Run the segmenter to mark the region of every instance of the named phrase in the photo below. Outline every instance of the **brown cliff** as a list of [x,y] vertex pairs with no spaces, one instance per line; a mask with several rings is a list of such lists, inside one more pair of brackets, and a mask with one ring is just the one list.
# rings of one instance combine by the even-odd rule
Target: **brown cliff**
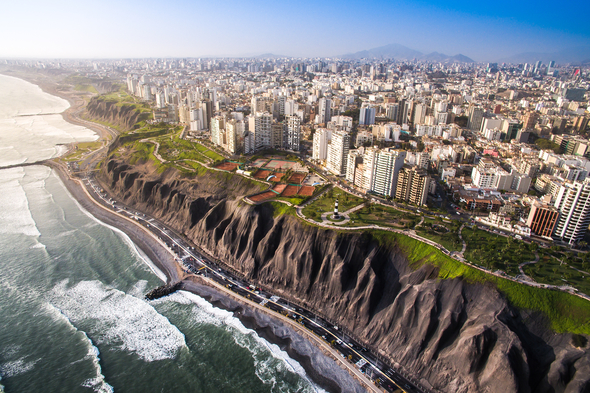
[[102,97],[93,97],[89,102],[86,109],[88,116],[93,119],[113,125],[118,129],[122,131],[128,131],[134,128],[135,125],[141,121],[149,118],[150,114],[149,112],[143,112],[137,109],[135,105],[129,104],[121,104],[115,101],[111,101],[107,100]]
[[590,392],[590,350],[587,341],[573,345],[579,336],[551,333],[542,315],[513,309],[493,286],[469,284],[460,279],[438,280],[435,267],[427,265],[413,271],[406,256],[395,243],[386,244],[371,233],[346,233],[322,229],[304,224],[296,218],[286,215],[275,217],[271,205],[247,206],[237,198],[252,191],[252,184],[237,175],[228,181],[216,173],[180,181],[172,170],[158,175],[147,166],[130,167],[122,161],[110,160],[104,167],[100,177],[121,200],[163,220],[207,251],[254,281],[272,288],[277,293],[319,312],[335,323],[345,327],[368,346],[375,348],[392,363],[397,363],[437,391],[452,392]]

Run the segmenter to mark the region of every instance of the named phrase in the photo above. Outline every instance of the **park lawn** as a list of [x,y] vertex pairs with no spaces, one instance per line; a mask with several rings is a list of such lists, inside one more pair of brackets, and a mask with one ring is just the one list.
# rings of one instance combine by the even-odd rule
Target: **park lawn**
[[276,217],[283,215],[288,215],[297,216],[295,208],[286,204],[278,202],[272,201],[268,202],[264,202],[270,204],[273,208],[273,216]]
[[143,162],[152,161],[158,169],[162,164],[153,154],[156,146],[152,143],[146,142],[136,142],[131,145],[132,153],[129,161],[131,165],[133,165],[140,161]]
[[77,146],[79,150],[86,150],[90,151],[99,149],[103,146],[103,142],[99,140],[95,141],[89,142],[81,142],[76,145]]
[[531,261],[535,259],[535,255],[524,242],[516,240],[510,237],[506,237],[490,233],[479,229],[466,226],[462,231],[462,235],[467,244],[466,251],[464,255],[466,259],[476,264],[484,266],[489,269],[503,271],[510,275],[515,276],[519,274],[518,265],[521,263]]
[[552,257],[543,256],[538,263],[524,266],[523,269],[525,273],[536,281],[542,283],[559,286],[564,285],[569,285],[590,296],[590,275],[582,273],[573,269],[569,266]]
[[316,213],[318,218],[323,212],[330,212],[334,210],[335,202],[337,198],[339,202],[339,212],[344,212],[365,202],[364,198],[360,198],[335,187],[322,195],[317,199],[303,209],[303,213],[306,217],[310,217],[319,222],[321,219],[313,217],[312,211]]
[[274,199],[281,200],[291,203],[296,206],[297,206],[303,203],[311,197],[304,197],[295,196],[291,197],[278,197]]
[[169,161],[184,160],[192,160],[204,163],[209,161],[205,156],[196,149],[194,147],[192,143],[176,137],[171,137],[165,136],[157,139],[158,143],[160,144],[159,153],[162,157]]
[[438,278],[443,279],[461,278],[469,283],[478,284],[491,283],[502,293],[511,304],[518,308],[543,312],[547,317],[553,330],[558,333],[590,334],[590,302],[565,292],[532,287],[486,273],[453,259],[431,246],[401,234],[383,231],[373,230],[371,232],[382,245],[397,244],[407,257],[412,268],[417,269],[426,264],[430,264],[438,267]]
[[74,88],[77,91],[83,91],[91,93],[98,94],[98,92],[94,86],[90,84],[83,84],[79,83],[81,84],[76,84]]
[[210,158],[214,161],[218,161],[226,158],[217,153],[206,146],[198,142],[192,142],[194,146],[194,148],[200,152],[201,153]]
[[462,242],[457,233],[452,231],[445,233],[440,233],[432,231],[420,227],[417,229],[415,229],[416,233],[420,236],[433,241],[440,244],[449,251],[462,251]]
[[376,204],[372,204],[372,205],[364,207],[350,214],[351,222],[349,226],[376,225],[384,226],[398,229],[409,228],[413,228],[418,221],[418,217],[412,214],[406,213],[393,208]]
[[210,158],[214,161],[218,161],[223,160],[226,158],[212,150],[208,150],[203,154],[206,156]]
[[[438,243],[450,251],[461,251],[463,243],[459,237],[458,231],[461,225],[460,223],[453,221],[449,222],[438,219],[433,219],[425,216],[423,224],[414,228],[418,235]],[[429,226],[434,225],[434,228]],[[447,230],[441,229],[441,227]]]

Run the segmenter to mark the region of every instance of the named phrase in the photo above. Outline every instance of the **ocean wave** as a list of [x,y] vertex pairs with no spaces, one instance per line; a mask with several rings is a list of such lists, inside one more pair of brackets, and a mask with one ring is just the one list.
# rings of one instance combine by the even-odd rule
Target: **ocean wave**
[[46,245],[38,241],[33,245],[28,248],[31,249],[41,249],[46,250]]
[[148,282],[147,280],[138,280],[134,285],[128,292],[129,295],[134,296],[138,298],[143,298],[145,293],[147,292],[147,288]]
[[143,262],[161,281],[165,283],[167,279],[166,275],[159,269],[156,266],[144,252],[140,250],[137,246],[129,237],[129,236],[119,229],[103,222],[98,219],[93,215],[81,206],[75,198],[70,194],[68,190],[64,187],[65,192],[70,196],[73,201],[80,210],[83,213],[87,216],[92,220],[100,225],[110,229],[120,236],[124,241],[129,248],[139,261]]
[[86,358],[91,360],[93,364],[96,371],[96,377],[87,379],[83,382],[81,386],[86,387],[92,388],[95,392],[100,393],[113,393],[114,390],[112,386],[106,382],[100,365],[100,353],[99,349],[95,346],[85,332],[82,332],[87,341],[89,348]]
[[113,288],[107,287],[99,281],[82,281],[71,287],[67,287],[67,279],[54,287],[50,301],[64,313],[72,323],[78,326],[85,326],[85,330],[91,333],[99,344],[106,343],[120,350],[136,354],[141,359],[149,362],[158,360],[175,358],[180,349],[186,346],[184,335],[165,317],[161,315],[147,302]]
[[86,360],[90,360],[93,364],[95,372],[95,376],[84,381],[81,386],[91,388],[98,393],[111,393],[114,391],[111,385],[107,383],[101,369],[100,362],[100,350],[94,345],[92,341],[84,331],[78,329],[62,311],[50,303],[46,303],[46,310],[49,316],[56,322],[60,322],[65,323],[68,328],[82,335],[84,342],[88,349],[87,355],[83,358],[73,363],[77,363]]
[[298,375],[309,384],[298,387],[304,391],[311,389],[316,392],[325,392],[320,388],[314,385],[308,378],[304,368],[277,345],[262,339],[254,330],[246,328],[238,318],[234,316],[232,312],[215,307],[205,299],[195,294],[185,291],[179,291],[169,296],[158,300],[162,302],[171,301],[182,304],[194,304],[192,311],[193,322],[201,324],[210,324],[224,328],[231,332],[236,344],[250,352],[254,360],[255,368],[255,373],[260,380],[271,387],[271,391],[283,391],[287,388],[276,378],[277,372],[287,371]]
[[11,234],[23,234],[28,236],[39,237],[40,233],[32,216],[27,195],[21,182],[25,176],[25,172],[23,168],[16,168],[0,171],[0,185],[3,191],[0,195],[0,205],[3,207],[0,212],[0,233]]
[[0,364],[0,375],[4,378],[8,378],[13,377],[17,375],[23,374],[32,370],[36,364],[40,359],[32,361],[27,361],[25,357],[19,359],[7,362]]

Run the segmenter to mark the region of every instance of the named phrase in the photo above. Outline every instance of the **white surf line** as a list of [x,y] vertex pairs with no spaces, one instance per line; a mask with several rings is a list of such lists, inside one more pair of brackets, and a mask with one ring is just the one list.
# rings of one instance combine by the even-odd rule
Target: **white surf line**
[[[168,238],[181,249],[193,257],[203,265],[203,267],[214,273],[221,278],[231,282],[236,285],[257,296],[255,293],[246,288],[241,287],[240,285],[233,280],[221,274],[214,269],[205,264],[200,257],[196,256],[193,252],[188,250],[177,242],[167,231],[172,232],[161,225],[162,229],[154,218],[150,218],[149,222],[164,235]],[[82,184],[82,187],[88,196],[99,206],[104,209],[138,225],[135,221],[120,213],[124,212],[132,214],[133,213],[121,209],[115,212],[97,203],[88,192],[88,190]],[[403,392],[407,391],[390,378],[375,365],[358,353],[353,349],[349,347],[353,351],[360,357],[365,360],[376,370],[382,374],[391,382],[397,386]],[[341,359],[339,355],[334,357],[347,368],[353,371],[353,373],[362,379],[367,377],[362,374],[357,374],[357,370]],[[146,231],[144,227],[139,225],[143,230],[151,235],[156,241],[169,250],[169,252],[176,260],[176,256],[162,240],[158,238],[150,231]],[[203,279],[220,288],[221,290],[236,296],[240,295],[228,290],[213,280],[202,277]],[[102,195],[93,183],[88,179],[89,184],[94,190],[97,195],[107,204],[111,204]],[[262,309],[266,309],[255,302],[249,299],[241,297],[237,297],[243,301],[244,301]],[[362,382],[372,390],[373,386],[368,379]],[[285,318],[291,326],[298,326],[289,319]],[[319,338],[314,334],[309,334],[310,337],[314,337],[319,343]],[[334,335],[322,326],[319,326],[331,335]],[[285,306],[269,301],[280,307],[285,308]],[[300,314],[301,317],[311,321],[310,319]],[[81,184],[81,180],[74,180],[77,181]],[[348,344],[343,342],[347,346],[348,348]]]

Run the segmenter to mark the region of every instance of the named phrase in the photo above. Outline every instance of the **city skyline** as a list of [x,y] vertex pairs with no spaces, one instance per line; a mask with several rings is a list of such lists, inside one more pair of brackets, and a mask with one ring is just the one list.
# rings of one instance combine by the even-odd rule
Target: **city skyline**
[[49,5],[35,0],[4,6],[8,19],[0,26],[0,58],[122,58],[165,57],[247,57],[270,53],[291,57],[334,57],[396,43],[425,53],[440,52],[450,55],[464,54],[476,61],[497,61],[510,58],[526,52],[552,53],[574,48],[584,52],[590,47],[590,30],[585,23],[575,23],[575,16],[587,14],[589,6],[584,3],[569,6],[551,7],[529,1],[512,3],[502,0],[491,7],[464,1],[447,4],[440,1],[419,1],[405,2],[373,1],[364,3],[325,1],[318,4],[307,1],[296,3],[275,4],[264,0],[245,3],[233,1],[225,2],[223,7],[203,2],[175,1],[164,6],[153,2],[141,3],[135,0],[122,2],[104,1],[99,8],[91,4],[62,0]]

